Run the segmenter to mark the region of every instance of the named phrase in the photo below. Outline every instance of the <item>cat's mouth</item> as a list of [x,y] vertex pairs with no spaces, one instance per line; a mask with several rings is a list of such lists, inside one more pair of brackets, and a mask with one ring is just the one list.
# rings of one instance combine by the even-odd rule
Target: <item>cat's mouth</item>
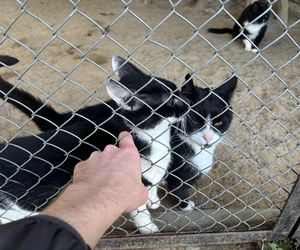
[[204,150],[209,148],[212,147],[213,144],[200,144],[201,150]]

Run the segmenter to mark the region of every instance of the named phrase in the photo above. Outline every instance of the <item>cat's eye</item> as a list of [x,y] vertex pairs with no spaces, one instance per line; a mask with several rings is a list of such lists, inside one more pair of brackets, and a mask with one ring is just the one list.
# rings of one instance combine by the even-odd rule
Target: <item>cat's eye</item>
[[214,123],[214,126],[217,127],[222,125],[224,123],[221,121]]

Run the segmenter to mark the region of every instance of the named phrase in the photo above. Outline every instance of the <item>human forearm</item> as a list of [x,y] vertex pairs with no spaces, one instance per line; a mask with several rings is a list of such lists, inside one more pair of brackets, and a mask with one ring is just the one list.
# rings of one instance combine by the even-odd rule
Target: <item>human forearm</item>
[[52,216],[60,219],[66,222],[76,229],[83,238],[87,244],[93,248],[104,233],[123,212],[120,205],[117,204],[108,197],[104,197],[105,192],[95,194],[91,189],[89,193],[86,193],[86,187],[83,187],[79,184],[70,184],[59,198],[59,199],[47,208],[42,214]]
[[89,249],[81,236],[73,227],[57,218],[50,216],[39,215],[5,224],[0,226],[0,250],[6,249],[33,250],[57,249],[72,250],[87,250]]
[[87,243],[92,247],[94,247],[107,228],[124,212],[130,212],[146,202],[148,194],[148,192],[141,180],[141,171],[139,154],[129,133],[124,132],[119,135],[119,148],[110,144],[102,151],[93,152],[88,160],[79,163],[76,167],[74,172],[73,183],[69,185],[59,198],[42,213],[53,216],[61,219],[73,226],[82,236]]

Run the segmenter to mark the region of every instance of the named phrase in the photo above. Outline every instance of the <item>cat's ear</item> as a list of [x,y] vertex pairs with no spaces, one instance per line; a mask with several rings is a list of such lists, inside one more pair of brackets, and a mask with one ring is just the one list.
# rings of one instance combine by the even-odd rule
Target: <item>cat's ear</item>
[[237,85],[237,77],[235,76],[230,77],[232,78],[227,79],[225,83],[224,83],[213,91],[215,93],[219,96],[225,101],[228,103]]
[[0,55],[0,67],[3,67],[4,65],[11,66],[17,63],[18,62],[20,61],[16,58],[4,55]]
[[113,56],[112,59],[112,67],[113,71],[117,74],[120,79],[127,75],[138,74],[145,74],[137,68],[135,66],[128,62],[126,62],[126,60],[121,57],[117,56]]
[[195,92],[195,88],[192,77],[190,74],[187,74],[185,77],[185,83],[184,81],[182,88],[181,86],[181,90],[182,94],[189,98],[191,98]]
[[108,94],[117,104],[119,106],[123,109],[132,111],[138,109],[137,104],[137,103],[132,100],[130,100],[132,97],[132,93],[130,90],[123,86],[119,83],[118,82],[111,79],[111,80],[108,81],[106,85],[106,89]]

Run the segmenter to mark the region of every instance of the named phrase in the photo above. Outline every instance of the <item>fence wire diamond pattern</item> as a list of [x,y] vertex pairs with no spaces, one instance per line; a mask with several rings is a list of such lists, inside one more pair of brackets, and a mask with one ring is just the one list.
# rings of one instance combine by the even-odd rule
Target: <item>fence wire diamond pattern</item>
[[[286,202],[299,173],[299,139],[300,135],[299,96],[299,47],[300,29],[299,12],[290,12],[288,24],[283,22],[273,7],[281,1],[273,1],[269,26],[258,53],[244,51],[239,39],[207,33],[207,29],[213,27],[232,27],[245,5],[243,1],[51,1],[4,1],[0,17],[0,53],[18,57],[19,64],[1,69],[1,77],[12,83],[18,88],[26,90],[61,112],[73,112],[74,116],[80,116],[77,112],[84,107],[103,102],[108,99],[105,88],[110,78],[115,78],[116,74],[111,69],[111,57],[119,54],[150,76],[166,78],[176,83],[179,89],[185,82],[184,78],[187,73],[191,74],[196,85],[205,88],[217,88],[232,74],[238,76],[238,84],[231,100],[233,119],[229,129],[215,151],[212,170],[205,174],[194,184],[190,186],[189,195],[196,205],[192,211],[181,211],[168,194],[168,190],[163,183],[158,187],[161,204],[160,208],[150,212],[161,232],[222,232],[227,231],[269,229],[273,228]],[[40,132],[33,122],[34,113],[29,119],[8,103],[9,93],[1,93],[6,95],[1,103],[0,125],[2,144],[11,144],[15,138],[27,135],[34,136]],[[106,237],[122,234],[128,236],[139,232],[129,223],[130,219],[124,215],[107,231]],[[76,149],[69,149],[64,152],[70,155]],[[34,111],[37,116],[43,106]],[[89,118],[81,118],[93,123]],[[9,177],[3,177],[8,182]]]

